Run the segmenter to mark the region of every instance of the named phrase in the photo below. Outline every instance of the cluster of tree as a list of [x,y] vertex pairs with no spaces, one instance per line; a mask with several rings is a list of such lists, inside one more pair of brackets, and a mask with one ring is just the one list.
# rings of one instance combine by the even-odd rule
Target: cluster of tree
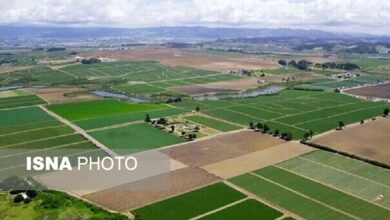
[[88,59],[82,59],[81,62],[83,64],[93,64],[100,63],[101,61],[100,59],[96,58],[90,58]]
[[304,133],[303,140],[305,141],[311,139],[314,134],[315,133],[311,130],[309,131]]
[[[11,195],[15,195],[14,199],[13,200],[14,203],[20,203],[22,202],[26,204],[30,203],[32,200],[32,199],[36,197],[38,193],[34,190],[11,190],[10,193]],[[28,197],[26,198],[21,194],[23,193]]]
[[174,98],[170,98],[165,102],[168,103],[177,103],[182,101],[181,97],[177,97],[177,98],[172,99]]
[[302,70],[307,70],[310,65],[312,64],[311,62],[304,59],[300,60],[298,62],[294,60],[290,60],[288,63],[286,60],[279,60],[278,63],[283,66],[289,66]]
[[356,64],[352,63],[341,63],[329,62],[325,62],[327,63],[318,64],[320,63],[315,64],[316,67],[326,69],[335,69],[352,70],[361,68]]
[[50,48],[49,48],[45,51],[49,52],[53,52],[64,51],[67,49],[63,47],[52,47]]
[[149,114],[146,114],[144,121],[147,123],[150,123],[156,125],[154,124],[160,125],[164,125],[165,127],[168,123],[168,119],[163,117],[160,118],[156,120],[152,120]]
[[261,132],[265,134],[266,133],[268,133],[274,136],[275,137],[279,137],[287,141],[291,141],[293,138],[293,136],[291,132],[287,132],[279,133],[281,132],[277,129],[276,129],[272,132],[271,133],[271,129],[267,124],[257,123],[255,124],[252,122],[249,123],[249,128],[255,131]]

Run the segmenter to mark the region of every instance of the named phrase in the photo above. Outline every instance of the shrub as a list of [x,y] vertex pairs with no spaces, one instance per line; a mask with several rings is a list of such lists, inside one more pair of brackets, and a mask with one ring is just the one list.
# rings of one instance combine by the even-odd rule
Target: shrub
[[19,203],[23,201],[24,199],[22,195],[20,194],[19,194],[15,196],[13,202],[15,203]]

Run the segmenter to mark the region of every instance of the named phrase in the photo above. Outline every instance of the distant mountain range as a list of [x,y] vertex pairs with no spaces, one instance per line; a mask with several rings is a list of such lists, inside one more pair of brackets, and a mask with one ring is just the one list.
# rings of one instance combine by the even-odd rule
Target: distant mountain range
[[189,41],[193,40],[198,41],[204,41],[222,39],[247,38],[276,37],[291,37],[298,38],[321,39],[344,39],[360,37],[367,38],[381,38],[381,37],[362,34],[347,34],[335,33],[317,30],[290,29],[284,28],[275,29],[265,28],[253,29],[255,28],[225,28],[193,27],[185,27],[181,26],[173,27],[161,27],[139,28],[73,28],[51,27],[32,27],[10,26],[0,26],[0,38],[58,38],[67,39],[98,38],[109,38],[118,37],[134,39],[155,39],[176,40]]

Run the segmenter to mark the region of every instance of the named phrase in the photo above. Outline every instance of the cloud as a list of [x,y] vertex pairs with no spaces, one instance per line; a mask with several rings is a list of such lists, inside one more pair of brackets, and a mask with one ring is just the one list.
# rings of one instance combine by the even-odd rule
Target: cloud
[[100,26],[133,27],[176,25],[238,26],[255,27],[283,27],[316,28],[330,30],[347,30],[390,34],[390,1],[380,0],[258,0],[133,0],[33,0],[0,0],[0,22],[4,24],[25,24],[63,26]]

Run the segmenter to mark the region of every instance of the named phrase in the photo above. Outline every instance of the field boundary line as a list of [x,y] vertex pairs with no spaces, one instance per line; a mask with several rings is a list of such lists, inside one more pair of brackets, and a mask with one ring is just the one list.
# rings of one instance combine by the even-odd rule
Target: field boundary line
[[99,148],[106,152],[107,153],[112,156],[117,156],[118,154],[113,151],[90,135],[85,131],[76,125],[65,119],[41,105],[39,107],[44,111],[58,120],[71,128],[91,142]]
[[61,69],[63,68],[55,69],[54,69],[50,67],[52,70],[55,70],[66,74],[70,76],[71,76],[76,79],[80,77],[78,76],[77,76],[64,70]]
[[362,219],[344,211],[340,210],[337,208],[329,205],[317,200],[310,197],[302,193],[298,192],[279,183],[273,181],[267,178],[253,172],[250,172],[250,174],[258,178],[262,179],[266,181],[282,188],[295,194],[305,198],[311,201],[326,207],[340,213],[350,217],[354,219],[362,220]]
[[311,181],[319,184],[329,188],[346,194],[357,199],[374,205],[385,209],[389,211],[390,211],[390,209],[386,207],[385,207],[380,204],[373,203],[373,202],[364,198],[360,197],[356,195],[345,191],[338,188],[335,188],[335,186],[330,185],[320,182],[317,180],[310,177],[305,176],[303,175],[279,166],[277,165],[272,165],[274,166],[285,171],[303,178],[309,179]]
[[137,120],[139,121],[135,121],[124,123],[118,124],[110,126],[103,127],[91,129],[90,130],[86,130],[86,132],[88,132],[102,131],[118,128],[124,127],[136,124],[140,124],[144,121],[141,120]]
[[[246,127],[240,124],[239,124],[232,122],[226,121],[226,120],[215,117],[213,117],[203,113],[200,113],[198,116],[199,116],[212,119],[215,120],[223,122],[228,124],[235,125],[241,128],[246,128]],[[196,114],[192,114],[195,116],[196,116],[198,115]],[[190,114],[189,116],[191,116]],[[185,115],[184,117],[186,117]]]
[[257,195],[232,183],[227,180],[224,180],[223,183],[224,183],[230,187],[244,194],[249,198],[247,199],[253,199],[270,207],[283,213],[284,215],[287,214],[291,216],[294,216],[294,218],[299,220],[303,220],[303,218],[298,215],[297,214],[287,210]]
[[2,137],[10,135],[20,134],[28,132],[41,130],[49,128],[54,128],[66,126],[62,124],[58,124],[58,125],[49,126],[45,127],[32,129],[28,130],[19,131],[5,134],[1,134],[0,137]]
[[209,215],[213,214],[225,209],[233,206],[243,202],[249,199],[249,197],[246,197],[244,198],[231,203],[218,208],[208,212],[202,214],[195,217],[188,219],[191,220],[197,220]]
[[[359,109],[347,112],[345,112],[341,113],[326,117],[307,121],[295,124],[296,125],[301,125],[306,123],[315,122],[313,121],[318,121],[326,119],[330,119],[336,117],[350,114],[351,113],[357,112],[363,110],[365,110],[382,107],[386,107],[388,105],[384,103],[384,104],[372,106],[365,108],[359,108]],[[353,124],[352,122],[351,124]]]
[[36,139],[28,141],[17,143],[6,145],[0,146],[0,149],[16,146],[14,145],[25,144],[33,143],[46,140],[49,140],[62,137],[68,136],[76,134],[74,131],[73,133],[69,133],[56,136],[53,137],[53,136],[45,138],[40,139]]
[[[357,175],[344,170],[342,170],[338,168],[328,165],[306,158],[300,157],[297,159],[300,159],[308,161],[330,169],[336,170],[338,171],[354,177],[362,179],[366,181],[371,182],[375,184],[380,185],[386,188],[389,188],[390,190],[390,186],[368,179],[362,176]],[[292,172],[291,170],[290,172]]]

